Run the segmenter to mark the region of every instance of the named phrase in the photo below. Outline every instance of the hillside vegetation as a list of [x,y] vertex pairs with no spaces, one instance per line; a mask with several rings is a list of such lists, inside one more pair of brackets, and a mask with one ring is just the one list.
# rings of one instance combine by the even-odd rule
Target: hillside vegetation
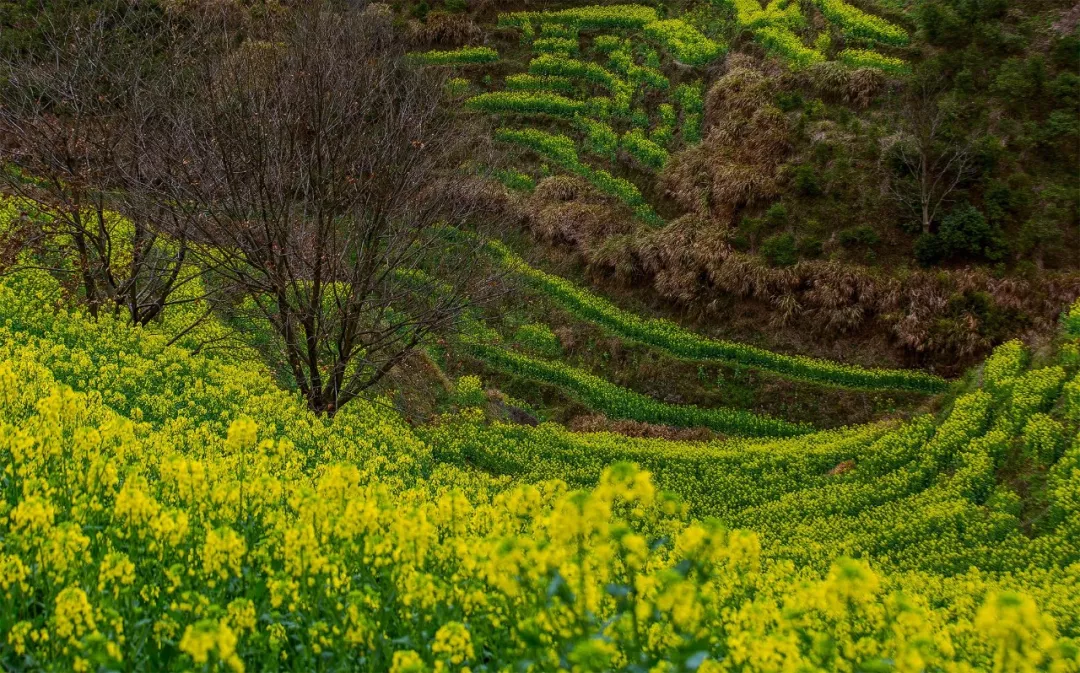
[[502,0],[405,0],[401,2],[0,2],[0,671],[362,671],[400,673],[819,673],[1080,673],[1080,289],[1076,159],[1080,10],[1052,0],[1019,3],[955,0],[681,0],[668,4],[513,3]]

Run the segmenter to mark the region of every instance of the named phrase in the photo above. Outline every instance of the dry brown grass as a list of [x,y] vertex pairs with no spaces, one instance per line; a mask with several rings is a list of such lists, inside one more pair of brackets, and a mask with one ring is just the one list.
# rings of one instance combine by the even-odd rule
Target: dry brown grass
[[453,14],[442,12],[431,12],[423,22],[413,20],[408,23],[408,37],[411,43],[418,47],[456,47],[479,42],[483,37],[483,31],[480,27],[468,14]]
[[596,249],[600,254],[583,254],[595,276],[649,283],[660,296],[694,312],[730,305],[716,300],[726,296],[765,306],[771,328],[797,328],[822,340],[869,331],[882,331],[901,352],[952,371],[985,355],[994,344],[992,336],[1002,337],[971,310],[956,311],[950,301],[971,293],[983,293],[991,299],[994,309],[1025,317],[1013,326],[1043,332],[1053,327],[1061,310],[1080,294],[1080,274],[1063,274],[1038,281],[996,278],[980,268],[949,271],[908,271],[890,275],[883,271],[826,261],[804,261],[787,268],[770,268],[757,257],[733,251],[725,242],[722,229],[710,231],[708,222],[691,215],[674,221],[667,229],[623,236]]
[[702,142],[672,157],[660,177],[660,187],[684,209],[721,222],[732,222],[742,208],[766,201],[779,194],[780,167],[791,149],[787,117],[772,104],[775,92],[775,82],[760,71],[745,57],[734,55],[728,61],[729,71],[710,88],[705,100],[704,137]]
[[809,89],[827,101],[865,108],[884,90],[888,82],[887,78],[878,70],[866,68],[852,70],[834,60],[813,65],[793,76],[794,84],[800,87]]
[[556,176],[541,181],[532,195],[525,199],[524,209],[525,219],[532,232],[547,242],[572,245],[587,254],[613,236],[631,231],[634,226],[629,212],[612,199],[598,192],[585,180],[572,176]]

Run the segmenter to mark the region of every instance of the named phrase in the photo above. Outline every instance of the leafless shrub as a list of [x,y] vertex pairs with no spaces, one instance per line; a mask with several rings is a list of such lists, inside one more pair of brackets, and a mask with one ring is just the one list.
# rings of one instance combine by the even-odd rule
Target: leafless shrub
[[[175,301],[174,292],[199,275],[185,265],[189,244],[184,227],[170,226],[170,237],[161,237],[163,227],[175,224],[168,211],[140,189],[148,160],[145,138],[156,132],[161,104],[171,98],[171,67],[194,43],[167,35],[145,35],[146,43],[134,44],[117,37],[141,33],[138,15],[103,10],[93,21],[61,26],[45,22],[41,27],[47,55],[39,60],[24,57],[0,64],[4,80],[0,87],[0,135],[8,139],[0,149],[5,186],[34,212],[33,226],[18,229],[23,244],[36,246],[38,265],[62,276],[75,274],[91,315],[97,317],[102,310],[125,315],[136,324],[147,324]],[[74,260],[73,269],[61,260]]]
[[971,174],[975,166],[975,154],[968,139],[952,137],[949,130],[950,109],[943,101],[940,91],[941,81],[924,79],[911,85],[899,118],[899,133],[885,141],[885,156],[895,158],[902,168],[902,175],[895,176],[886,183],[889,191],[897,203],[908,210],[920,224],[923,233],[929,233],[943,206],[954,192]]
[[333,11],[324,2],[294,13],[272,42],[247,45],[195,72],[187,99],[172,111],[164,140],[176,160],[157,164],[155,178],[197,234],[196,254],[245,295],[257,315],[271,326],[279,347],[275,352],[314,411],[332,413],[377,383],[432,333],[453,327],[469,300],[489,296],[495,285],[478,267],[480,242],[450,244],[439,226],[471,222],[487,187],[454,172],[467,159],[476,159],[475,129],[443,108],[439,96],[445,78],[433,69],[415,69],[404,56],[404,44],[388,13],[377,9]]

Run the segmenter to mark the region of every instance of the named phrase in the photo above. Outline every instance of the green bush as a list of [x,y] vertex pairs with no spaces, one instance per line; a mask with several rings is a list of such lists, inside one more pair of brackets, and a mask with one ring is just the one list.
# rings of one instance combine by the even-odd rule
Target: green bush
[[936,234],[930,233],[923,233],[916,240],[913,251],[915,258],[920,265],[927,268],[931,267],[948,257],[947,247]]
[[968,203],[964,203],[955,207],[943,220],[938,232],[942,251],[946,257],[963,257],[991,261],[1000,260],[1004,253],[1004,244],[999,230],[991,225],[977,208]]
[[766,258],[772,266],[790,266],[798,262],[798,253],[794,234],[787,232],[772,235],[763,241],[760,248],[761,255]]
[[819,177],[820,169],[813,165],[804,164],[795,167],[793,174],[793,180],[796,191],[802,196],[811,197],[820,196],[823,192]]
[[461,377],[455,382],[454,391],[454,403],[461,407],[481,406],[486,403],[486,395],[483,387],[481,377],[474,375],[466,375]]
[[514,343],[530,353],[548,359],[556,359],[562,355],[562,348],[558,338],[548,325],[540,323],[529,323],[518,328],[514,337]]
[[880,243],[880,237],[876,230],[872,227],[864,224],[863,226],[853,227],[842,230],[837,234],[838,241],[842,246],[850,248],[857,247],[872,247]]
[[529,92],[521,91],[500,91],[480,94],[468,99],[465,103],[466,108],[477,111],[491,113],[543,114],[570,119],[585,109],[586,105],[583,101],[576,100],[557,94],[538,91]]

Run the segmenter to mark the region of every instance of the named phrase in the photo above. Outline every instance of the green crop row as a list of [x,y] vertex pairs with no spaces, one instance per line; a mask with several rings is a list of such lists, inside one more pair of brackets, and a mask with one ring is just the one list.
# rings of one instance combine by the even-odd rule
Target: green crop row
[[701,127],[704,108],[703,95],[703,85],[699,82],[688,84],[679,84],[674,93],[674,97],[682,112],[682,135],[684,142],[690,144],[700,142],[702,131]]
[[574,59],[545,54],[531,60],[529,66],[529,74],[540,76],[571,78],[579,78],[591,83],[603,86],[614,94],[625,87],[625,83],[617,76],[596,63]]
[[722,433],[744,436],[765,437],[793,436],[810,432],[810,427],[739,410],[726,408],[706,409],[691,405],[676,405],[664,403],[608,382],[598,377],[560,362],[540,360],[496,346],[466,341],[467,349],[488,366],[513,375],[557,387],[564,393],[592,409],[611,417],[681,427],[706,427]]
[[870,40],[896,46],[902,46],[908,43],[909,37],[905,30],[881,18],[865,12],[841,0],[813,0],[814,3],[830,22],[841,27],[847,37]]
[[[391,671],[511,670],[528,661],[538,670],[628,670],[763,673],[767,671],[1074,672],[1080,667],[1080,592],[1076,591],[1080,546],[1080,384],[1076,341],[1039,350],[1040,369],[1026,370],[1030,355],[1011,343],[983,369],[994,389],[964,395],[941,414],[782,439],[687,442],[486,421],[476,410],[459,410],[431,425],[413,426],[386,401],[357,399],[330,417],[310,412],[299,395],[282,389],[243,335],[212,318],[174,344],[168,336],[204,311],[200,298],[142,329],[107,313],[92,320],[49,272],[27,268],[0,276],[0,669],[18,671]],[[487,404],[483,383],[476,376],[459,378],[451,395],[460,404]],[[0,202],[0,225],[35,213]],[[1018,472],[1015,463],[1031,457],[1053,463]],[[439,281],[401,270],[424,287]],[[223,336],[229,348],[201,348]],[[1080,337],[1066,316],[1065,337]]]
[[837,55],[839,61],[852,68],[874,68],[893,75],[902,76],[910,74],[911,70],[909,65],[901,59],[884,55],[874,51],[857,49],[845,49]]
[[540,36],[545,37],[556,37],[573,39],[576,41],[579,37],[579,27],[570,23],[549,23],[541,24]]
[[586,179],[601,191],[617,198],[635,211],[636,216],[644,222],[656,226],[662,225],[662,221],[644,200],[636,186],[624,179],[615,177],[601,169],[596,169],[581,162],[572,139],[564,135],[549,133],[535,129],[523,129],[519,130],[503,128],[496,131],[496,139],[524,147],[557,164],[563,169]]
[[566,77],[556,76],[540,76],[527,73],[520,73],[507,76],[504,82],[507,89],[513,91],[544,91],[563,94],[573,94],[576,88],[572,80]]
[[[629,459],[652,471],[659,484],[684,496],[697,516],[710,516],[763,533],[763,555],[810,567],[825,568],[835,547],[898,571],[925,573],[923,589],[940,590],[945,579],[955,574],[960,601],[970,598],[970,581],[983,572],[1019,573],[1014,580],[1038,568],[1030,577],[1053,578],[1080,559],[1080,503],[1075,496],[1080,480],[1080,441],[1074,441],[1080,398],[1070,399],[1068,387],[1080,388],[1073,363],[1072,381],[1065,386],[1041,386],[1038,396],[1016,388],[1004,397],[978,390],[958,398],[938,421],[927,414],[899,424],[864,426],[767,441],[739,439],[705,443],[634,439],[608,433],[574,434],[548,424],[534,428],[516,426],[460,427],[439,436],[454,453],[491,472],[536,480],[559,477],[576,487],[592,486],[606,464]],[[1024,534],[1017,497],[1006,483],[998,484],[997,473],[1017,450],[1047,466],[1048,506],[1039,536]],[[1077,598],[1046,596],[1069,634],[1080,632]],[[1029,381],[1058,381],[1063,377],[1060,364],[1016,374]],[[1009,419],[1018,409],[1025,420],[1017,425]],[[1069,361],[1067,348],[1061,348],[1057,362]],[[972,566],[981,570],[965,575]]]
[[545,114],[569,119],[586,109],[586,103],[568,98],[558,94],[542,92],[500,91],[481,94],[468,99],[465,104],[468,109],[490,113]]
[[870,369],[802,356],[784,355],[748,345],[702,337],[665,320],[645,319],[621,309],[604,299],[583,289],[564,279],[531,267],[501,243],[492,241],[490,247],[502,264],[533,284],[559,305],[580,319],[594,323],[623,338],[660,349],[676,357],[691,360],[732,362],[775,373],[782,376],[828,385],[860,389],[905,390],[926,393],[942,392],[948,385],[944,379],[920,371],[877,369]]
[[409,56],[416,61],[425,65],[465,65],[491,63],[499,60],[499,56],[496,50],[488,47],[463,47],[455,50],[443,51],[411,52]]
[[631,83],[638,86],[649,86],[659,90],[664,90],[668,88],[669,82],[662,72],[652,67],[639,65],[634,62],[633,56],[627,44],[609,53],[609,63],[613,69],[626,76]]
[[657,108],[658,121],[654,127],[649,131],[649,139],[661,146],[665,146],[672,142],[677,121],[675,110],[671,104],[667,103],[662,103]]
[[668,159],[668,153],[663,147],[648,139],[642,129],[633,129],[623,135],[620,141],[620,146],[625,150],[635,159],[642,164],[656,171],[662,170]]
[[602,6],[592,5],[545,12],[518,12],[500,15],[498,19],[498,27],[520,27],[524,24],[535,22],[564,24],[576,26],[582,30],[640,29],[649,23],[656,21],[658,17],[655,9],[641,5],[610,5]]
[[823,62],[825,58],[819,51],[805,46],[802,41],[796,34],[785,28],[778,26],[766,26],[755,31],[755,39],[771,54],[777,55],[785,59],[792,69],[801,69],[817,63]]
[[544,37],[533,41],[533,51],[539,54],[546,54],[566,56],[570,56],[578,52],[579,44],[577,39],[558,37]]
[[666,19],[644,25],[644,34],[649,38],[658,42],[677,60],[685,64],[696,66],[704,65],[714,60],[724,52],[724,46],[708,38],[690,24],[678,19]]
[[771,0],[764,9],[758,0],[713,0],[734,12],[736,22],[741,29],[753,31],[769,26],[783,26],[794,27],[804,23],[804,19],[800,11],[799,3],[791,0]]
[[584,150],[592,154],[613,161],[615,160],[619,142],[616,132],[606,123],[582,116],[577,116],[574,121],[575,126],[584,136]]
[[523,191],[527,192],[532,191],[535,187],[535,180],[530,176],[521,172],[510,169],[497,169],[493,171],[493,176],[500,182],[509,189],[517,191]]

